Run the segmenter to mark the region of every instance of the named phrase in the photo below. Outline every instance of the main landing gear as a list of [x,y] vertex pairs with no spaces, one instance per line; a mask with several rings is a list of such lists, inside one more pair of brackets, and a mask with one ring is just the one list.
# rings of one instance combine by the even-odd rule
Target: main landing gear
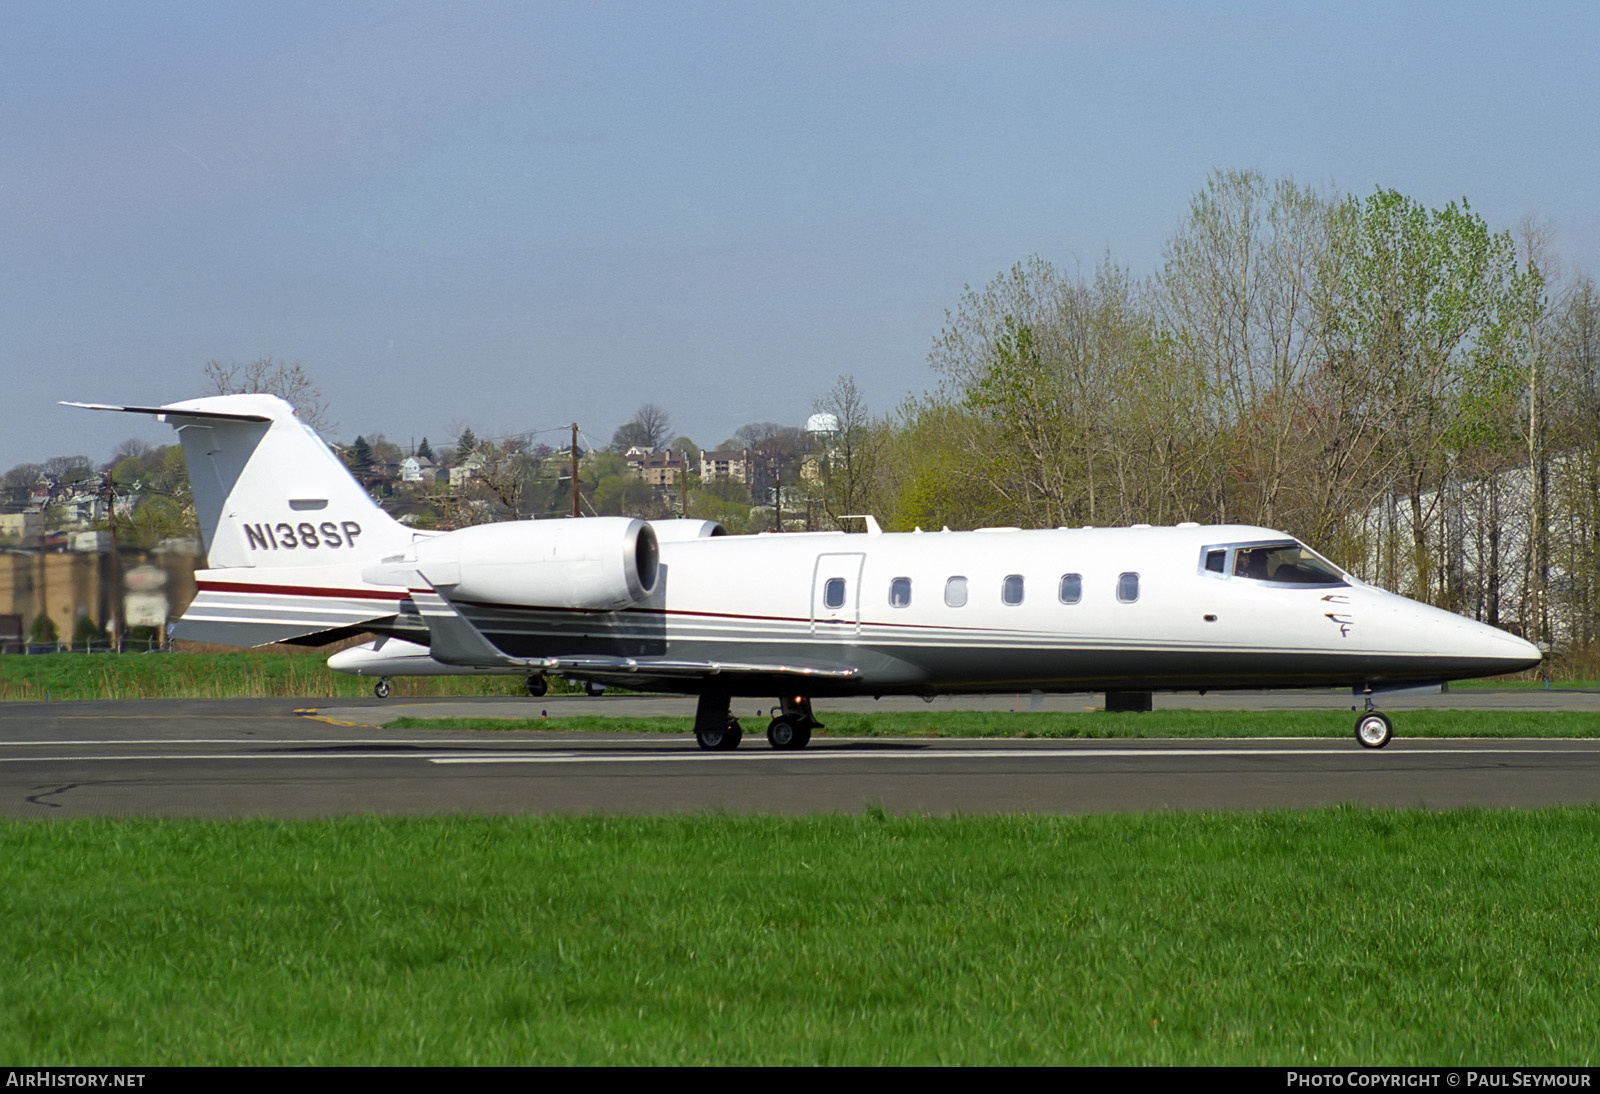
[[1358,717],[1355,727],[1355,735],[1359,744],[1366,748],[1376,749],[1386,746],[1392,738],[1392,723],[1388,716],[1374,709],[1371,689],[1364,691],[1365,709]]
[[525,689],[530,697],[538,698],[546,695],[548,688],[548,683],[543,675],[529,675],[525,680]]
[[808,697],[797,695],[785,695],[780,700],[781,713],[772,719],[767,730],[767,738],[772,748],[780,750],[793,750],[805,748],[811,738],[812,730],[823,726],[814,717]]
[[728,694],[708,691],[700,695],[695,715],[694,732],[698,744],[702,749],[719,751],[736,749],[739,745],[743,736],[740,724],[731,714],[731,698]]
[[[695,716],[694,729],[697,742],[702,749],[719,751],[736,749],[742,741],[743,733],[738,721],[731,713],[731,697],[727,694],[707,691],[700,696]],[[807,696],[787,695],[779,699],[780,711],[770,722],[767,731],[768,744],[776,750],[795,750],[807,747],[813,730],[822,726],[814,717]]]
[[373,687],[374,695],[379,699],[386,699],[390,693],[390,681],[388,677],[380,677]]

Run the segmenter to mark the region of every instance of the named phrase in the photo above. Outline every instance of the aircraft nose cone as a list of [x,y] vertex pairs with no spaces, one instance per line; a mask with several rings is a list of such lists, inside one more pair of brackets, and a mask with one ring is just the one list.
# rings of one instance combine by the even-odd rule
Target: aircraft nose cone
[[1503,655],[1527,662],[1521,668],[1532,668],[1542,661],[1544,654],[1536,645],[1517,636],[1490,627],[1496,632],[1505,650]]
[[1457,641],[1466,656],[1484,661],[1489,667],[1484,675],[1494,675],[1523,671],[1536,667],[1544,656],[1538,647],[1518,636],[1490,625],[1456,616],[1452,618],[1459,633]]
[[[1542,660],[1542,652],[1530,642],[1496,627],[1386,592],[1371,602],[1380,642],[1392,651],[1406,651],[1411,657],[1426,662],[1447,679],[1493,676],[1523,671],[1536,667]],[[1357,626],[1363,621],[1357,614]]]

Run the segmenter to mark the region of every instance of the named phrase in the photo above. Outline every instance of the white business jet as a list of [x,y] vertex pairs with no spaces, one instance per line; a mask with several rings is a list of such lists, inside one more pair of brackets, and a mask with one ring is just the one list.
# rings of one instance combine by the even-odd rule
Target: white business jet
[[1391,739],[1391,720],[1372,706],[1374,693],[1530,669],[1541,661],[1537,647],[1504,631],[1386,592],[1352,578],[1287,534],[1245,525],[884,533],[867,517],[867,532],[729,536],[711,522],[601,518],[505,522],[438,533],[410,529],[388,517],[288,403],[270,395],[203,397],[158,407],[69,405],[155,415],[179,431],[210,568],[197,573],[198,594],[177,625],[177,637],[239,645],[285,642],[320,645],[365,632],[380,638],[329,658],[335,670],[388,677],[401,674],[516,673],[539,695],[551,673],[588,683],[699,695],[693,731],[702,749],[735,749],[743,733],[730,712],[732,696],[777,696],[779,709],[766,731],[774,749],[803,748],[816,727],[812,698],[853,695],[1106,691],[1108,709],[1149,709],[1152,691],[1347,685],[1366,698],[1355,737],[1374,749]]

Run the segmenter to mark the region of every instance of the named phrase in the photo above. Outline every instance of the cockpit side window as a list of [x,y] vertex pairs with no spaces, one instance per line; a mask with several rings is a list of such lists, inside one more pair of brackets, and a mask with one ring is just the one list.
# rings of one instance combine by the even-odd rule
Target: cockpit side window
[[1206,550],[1204,566],[1206,571],[1221,574],[1225,573],[1226,557],[1226,548],[1212,548]]
[[1342,574],[1328,562],[1298,542],[1240,546],[1235,551],[1233,571],[1235,576],[1281,584],[1306,585],[1347,585]]

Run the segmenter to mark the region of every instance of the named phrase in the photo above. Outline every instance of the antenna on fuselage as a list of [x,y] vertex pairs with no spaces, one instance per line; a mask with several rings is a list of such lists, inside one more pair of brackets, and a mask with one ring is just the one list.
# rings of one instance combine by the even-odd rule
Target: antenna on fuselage
[[867,535],[882,535],[882,530],[874,515],[867,514],[848,514],[840,516],[839,520],[846,520],[859,519],[865,521]]

